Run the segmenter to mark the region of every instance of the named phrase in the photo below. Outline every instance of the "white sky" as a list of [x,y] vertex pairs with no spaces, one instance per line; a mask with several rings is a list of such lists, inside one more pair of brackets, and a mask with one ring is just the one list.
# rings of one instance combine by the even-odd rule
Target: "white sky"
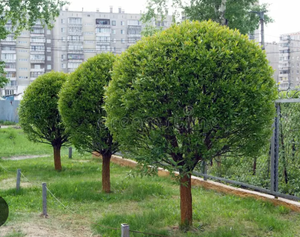
[[[266,26],[265,31],[265,38],[266,42],[272,42],[274,41],[279,42],[279,34],[291,33],[300,31],[300,24],[298,24],[298,17],[300,9],[300,0],[260,0],[260,3],[270,3],[269,11],[269,15],[273,18],[275,22]],[[125,10],[126,13],[140,13],[141,10],[145,10],[146,4],[146,0],[111,0],[107,1],[99,0],[69,0],[70,4],[69,6],[69,10],[82,10],[83,7],[85,11],[96,11],[97,7],[101,12],[108,12],[110,6],[113,6],[115,13],[118,9],[120,7]]]

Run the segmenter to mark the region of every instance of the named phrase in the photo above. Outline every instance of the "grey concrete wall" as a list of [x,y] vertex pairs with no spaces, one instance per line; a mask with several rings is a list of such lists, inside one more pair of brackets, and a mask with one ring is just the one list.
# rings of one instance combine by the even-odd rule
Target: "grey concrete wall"
[[18,112],[18,108],[20,103],[21,102],[17,100],[13,101],[4,100],[0,100],[0,120],[16,122],[17,124],[19,121]]

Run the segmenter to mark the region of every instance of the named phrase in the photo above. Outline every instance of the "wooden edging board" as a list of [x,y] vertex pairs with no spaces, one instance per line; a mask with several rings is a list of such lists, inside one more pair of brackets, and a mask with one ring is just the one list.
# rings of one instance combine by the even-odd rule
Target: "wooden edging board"
[[[230,186],[220,183],[208,180],[205,181],[204,179],[197,177],[193,176],[191,181],[193,186],[200,186],[206,189],[212,190],[223,193],[228,194],[234,195],[246,198],[250,197],[256,199],[270,202],[277,206],[284,206],[294,211],[300,212],[300,202],[290,200],[282,198],[275,198],[274,196],[258,192]],[[119,165],[133,168],[137,166],[137,162],[114,155],[113,155],[111,159],[111,163],[112,162]],[[170,175],[169,171],[159,168],[158,171],[158,176],[168,176]],[[93,153],[94,156],[99,156],[97,153]],[[176,176],[176,171],[175,174]]]

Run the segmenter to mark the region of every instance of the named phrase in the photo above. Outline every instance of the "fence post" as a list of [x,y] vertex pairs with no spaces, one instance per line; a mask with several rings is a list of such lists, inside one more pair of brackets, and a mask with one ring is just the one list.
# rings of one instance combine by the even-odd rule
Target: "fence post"
[[20,185],[21,173],[21,169],[17,169],[17,173],[16,188],[17,193],[20,189]]
[[71,160],[72,156],[72,147],[69,147],[69,157]]
[[47,214],[47,190],[46,183],[42,183],[42,190],[43,206],[43,211],[42,215],[45,217],[49,216]]
[[206,182],[207,179],[207,175],[206,177],[207,173],[207,168],[206,161],[203,160],[202,165],[202,169],[203,177]]
[[271,145],[271,163],[270,167],[271,173],[271,191],[274,192],[278,192],[278,171],[279,151],[279,133],[280,113],[280,104],[278,103],[276,103],[276,117],[275,117],[273,133]]
[[124,223],[125,224],[121,224],[121,237],[129,237],[129,225]]

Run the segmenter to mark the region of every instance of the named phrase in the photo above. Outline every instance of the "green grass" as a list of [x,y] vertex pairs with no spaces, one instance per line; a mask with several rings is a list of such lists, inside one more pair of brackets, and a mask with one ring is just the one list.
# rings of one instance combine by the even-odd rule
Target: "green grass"
[[[109,195],[101,192],[101,161],[88,155],[83,157],[76,153],[73,159],[68,159],[65,154],[62,159],[63,171],[59,172],[54,171],[52,158],[41,158],[29,160],[7,161],[0,160],[0,164],[9,171],[0,168],[0,195],[8,202],[10,209],[10,215],[5,228],[22,225],[26,223],[37,223],[50,228],[61,228],[61,231],[86,228],[96,236],[120,236],[120,223],[130,223],[130,230],[135,230],[168,236],[180,237],[187,236],[223,237],[248,236],[272,236],[289,237],[300,236],[300,215],[283,207],[275,207],[270,203],[208,191],[198,187],[193,187],[193,211],[194,225],[192,230],[186,233],[178,231],[178,224],[180,219],[179,188],[176,182],[168,178],[156,177],[131,177],[129,169],[112,164],[111,171],[111,184],[113,192]],[[48,194],[48,219],[40,219],[42,203],[41,199],[42,193],[41,182],[46,182],[48,187],[67,208],[62,207],[53,197]],[[29,180],[30,184],[22,176],[21,191],[17,194],[15,190],[15,174],[18,167]],[[8,234],[7,236],[22,236],[25,232],[21,229]],[[151,236],[146,234],[131,233],[130,237]],[[75,232],[74,236],[89,236],[85,233]],[[106,227],[118,228],[118,230],[113,230]]]
[[[37,155],[52,154],[53,152],[51,145],[40,143],[35,143],[28,140],[25,135],[22,129],[10,128],[0,128],[0,158],[2,157],[6,157],[26,155]],[[61,151],[62,155],[64,155],[68,154],[68,149],[67,147],[63,147]],[[76,154],[76,151],[73,152]]]

